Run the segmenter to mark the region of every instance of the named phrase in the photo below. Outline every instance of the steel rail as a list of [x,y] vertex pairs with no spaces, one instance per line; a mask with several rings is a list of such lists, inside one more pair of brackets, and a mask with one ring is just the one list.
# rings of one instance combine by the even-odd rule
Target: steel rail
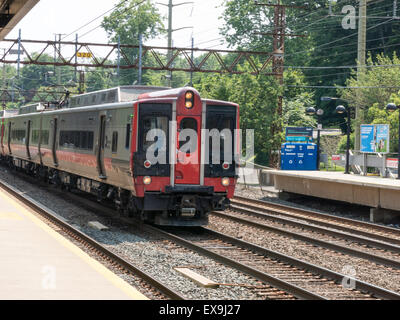
[[[400,238],[400,229],[380,225],[372,223],[338,216],[325,213],[318,212],[310,209],[304,209],[287,205],[276,203],[270,201],[251,199],[246,198],[239,196],[235,196],[231,203],[235,203],[235,200],[248,202],[260,205],[264,207],[263,210],[289,210],[295,213],[311,216],[323,219],[330,219],[335,220],[341,223],[348,224],[365,228],[372,228],[378,231],[383,232],[397,234]],[[354,230],[349,227],[341,226],[334,224],[335,228],[340,229],[344,231],[349,231],[349,228],[352,232],[356,232],[362,235],[371,236],[370,233],[359,230]],[[301,217],[301,219],[329,226],[333,223],[319,221],[315,221],[315,219],[309,218]],[[387,237],[378,235],[373,235],[378,239],[384,241],[388,239]],[[280,211],[279,214],[284,215],[289,217],[293,217],[293,215],[289,213],[285,213]],[[390,239],[395,241],[396,243],[400,244],[400,240],[396,239]]]
[[314,300],[326,300],[326,298],[299,287],[248,266],[233,260],[229,258],[197,245],[189,241],[158,228],[146,225],[144,228],[156,233],[158,233],[173,242],[208,257],[225,265],[232,267],[274,287],[293,295],[294,296],[299,299]]
[[394,268],[400,269],[400,261],[397,261],[386,258],[350,248],[339,245],[333,243],[320,240],[288,231],[280,228],[274,227],[259,223],[251,221],[224,213],[220,212],[212,212],[213,215],[257,228],[282,235],[286,237],[293,238],[302,241],[324,248],[350,255],[360,258],[366,259],[372,262]]
[[[339,283],[348,276],[341,274],[319,266],[294,258],[266,248],[235,238],[207,228],[204,229],[210,234],[216,236],[238,246],[239,247],[244,248],[261,255],[267,256],[308,271],[315,274],[321,275]],[[381,299],[400,300],[400,294],[374,285],[372,284],[355,279],[355,289],[364,292],[372,294]]]
[[2,189],[39,214],[59,226],[66,231],[72,234],[87,243],[95,249],[99,251],[120,265],[124,269],[134,274],[142,279],[150,285],[168,297],[175,300],[184,300],[185,298],[152,277],[144,271],[137,267],[118,255],[109,250],[92,238],[83,233],[67,223],[62,217],[58,216],[55,212],[39,203],[25,194],[21,191],[0,180],[0,188]]
[[[263,209],[254,206],[250,206],[242,207],[231,203],[231,209],[238,212],[266,220],[271,220],[280,223],[296,227],[301,228],[320,233],[343,239],[366,244],[378,248],[391,251],[396,253],[400,253],[400,246],[395,245],[388,243],[366,238],[353,235],[339,231],[332,230],[324,227],[321,227],[285,218],[278,217],[274,215],[266,213],[261,213],[254,210],[261,210]],[[329,227],[334,228],[334,224]],[[386,241],[390,241],[388,238]]]

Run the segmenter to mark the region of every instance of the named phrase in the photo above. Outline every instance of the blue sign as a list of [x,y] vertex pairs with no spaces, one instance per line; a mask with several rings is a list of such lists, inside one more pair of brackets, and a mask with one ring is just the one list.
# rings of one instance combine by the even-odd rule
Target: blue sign
[[360,150],[361,152],[370,153],[389,153],[389,125],[361,125],[361,129],[360,138],[361,139]]
[[360,151],[363,152],[369,153],[373,153],[375,152],[374,148],[375,144],[374,140],[375,130],[375,126],[373,125],[361,125],[360,134],[361,138]]
[[307,127],[287,127],[286,130],[286,141],[295,142],[311,142],[313,138],[313,128]]
[[381,153],[389,153],[389,137],[390,139],[389,130],[389,125],[376,125],[376,152]]

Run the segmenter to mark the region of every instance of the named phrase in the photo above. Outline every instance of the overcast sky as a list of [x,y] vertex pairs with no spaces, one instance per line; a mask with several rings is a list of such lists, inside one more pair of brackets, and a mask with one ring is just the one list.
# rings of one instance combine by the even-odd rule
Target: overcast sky
[[[55,33],[68,35],[100,15],[113,8],[118,2],[118,0],[67,0],[63,1],[59,0],[41,0],[6,38],[10,39],[14,39],[18,37],[18,29],[22,29],[22,38],[27,39],[53,40]],[[222,48],[225,46],[218,46],[219,40],[209,41],[220,38],[219,29],[222,23],[218,18],[222,12],[221,4],[223,0],[173,0],[174,4],[193,1],[195,3],[174,7],[173,29],[177,28],[193,26],[194,30],[188,29],[178,31],[173,33],[174,45],[180,47],[189,47],[191,43],[191,36],[193,32],[196,47],[205,48]],[[106,34],[101,28],[97,28],[96,30],[81,38],[81,41],[103,43],[107,42]],[[102,17],[87,26],[79,30],[78,34],[82,35],[100,25]],[[157,39],[147,44],[152,45],[167,46],[167,39]],[[165,17],[167,16],[167,7],[157,4],[157,6]],[[167,3],[169,0],[152,0],[153,4],[154,2]],[[75,33],[64,40],[75,40]],[[4,47],[6,46],[3,42],[0,46]]]

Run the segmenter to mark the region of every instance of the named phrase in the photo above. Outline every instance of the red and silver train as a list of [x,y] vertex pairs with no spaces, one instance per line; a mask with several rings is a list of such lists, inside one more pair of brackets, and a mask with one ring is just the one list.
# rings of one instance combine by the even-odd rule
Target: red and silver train
[[[239,108],[237,104],[227,102],[202,99],[196,90],[188,87],[176,89],[136,86],[125,86],[71,97],[63,109],[44,108],[41,104],[22,107],[17,112],[4,110],[1,114],[1,159],[14,167],[69,190],[76,189],[96,195],[99,201],[112,201],[121,212],[158,225],[195,226],[207,224],[209,211],[225,209],[233,195],[237,177],[237,149],[238,138],[235,130],[239,128]],[[229,130],[232,134],[232,154],[228,157],[221,152],[220,164],[205,159],[211,156],[210,136],[203,133],[204,129]],[[157,144],[157,138],[148,142],[148,132],[152,129],[162,130],[168,138],[163,142],[167,160],[165,163],[152,163],[146,157],[148,148]],[[180,147],[188,138],[179,136],[184,129],[193,129],[198,135],[190,150],[182,152]]]

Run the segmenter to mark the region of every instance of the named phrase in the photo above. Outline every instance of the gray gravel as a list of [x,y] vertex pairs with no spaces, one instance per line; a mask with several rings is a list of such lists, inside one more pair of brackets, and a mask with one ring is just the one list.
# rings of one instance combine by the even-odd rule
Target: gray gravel
[[[232,299],[236,300],[251,299],[262,299],[252,289],[239,286],[222,286],[216,289],[201,288],[175,271],[174,267],[188,266],[195,267],[197,272],[218,283],[256,285],[260,285],[259,282],[231,268],[224,266],[197,254],[176,246],[167,241],[151,238],[147,235],[128,226],[116,226],[112,220],[99,216],[76,205],[67,200],[46,191],[17,177],[7,169],[0,167],[0,179],[23,191],[32,198],[51,209],[81,230],[151,275],[190,299]],[[99,231],[87,226],[89,221],[98,221],[111,229],[107,231]],[[129,276],[119,275],[126,280]]]
[[338,253],[318,247],[312,246],[304,242],[255,228],[253,228],[231,221],[213,216],[210,219],[210,223],[209,227],[214,230],[225,233],[238,238],[293,257],[315,264],[340,273],[345,273],[346,269],[350,268],[355,270],[356,274],[355,278],[393,291],[400,292],[400,270],[390,268],[366,261],[366,260]]
[[[283,200],[278,197],[279,191],[271,187],[263,187],[263,192],[261,192],[260,187],[237,185],[235,192],[235,195],[245,197],[250,199],[263,200],[269,201],[302,209],[309,210],[313,210],[320,213],[335,215],[341,217],[349,218],[365,222],[370,222],[368,208],[349,204],[340,203],[328,200],[308,197],[302,197],[300,194],[301,204],[298,200],[288,201]],[[387,224],[379,223],[375,223],[378,225],[383,225],[400,229],[400,223]]]

